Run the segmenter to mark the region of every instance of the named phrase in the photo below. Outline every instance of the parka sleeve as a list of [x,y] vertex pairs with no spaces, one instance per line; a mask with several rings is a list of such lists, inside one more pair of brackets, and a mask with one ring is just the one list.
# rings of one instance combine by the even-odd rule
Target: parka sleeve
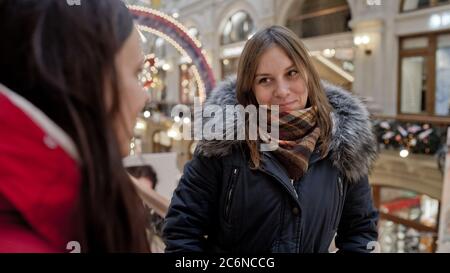
[[185,165],[183,174],[173,195],[169,209],[164,222],[163,232],[163,236],[166,247],[165,252],[169,253],[174,252],[202,252],[206,251],[205,246],[206,239],[213,220],[218,215],[215,215],[216,209],[218,202],[218,184],[221,180],[222,172],[220,165],[220,160],[216,158],[207,158],[196,154],[193,159]]
[[372,197],[367,175],[357,182],[349,184],[342,214],[338,228],[335,242],[339,252],[372,252],[377,241],[378,235],[377,229],[378,217],[378,212],[374,207]]

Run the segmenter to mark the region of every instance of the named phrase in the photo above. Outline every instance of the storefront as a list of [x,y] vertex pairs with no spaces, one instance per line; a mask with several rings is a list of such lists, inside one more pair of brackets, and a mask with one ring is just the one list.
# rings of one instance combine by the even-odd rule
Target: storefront
[[[398,110],[399,114],[420,115],[424,115],[442,117],[449,117],[450,111],[450,31],[444,31],[442,32],[434,32],[410,36],[406,36],[400,37],[399,68],[399,91]],[[450,12],[444,16],[450,17]]]
[[[445,118],[449,116],[450,102],[450,60],[450,9],[448,0],[434,0],[422,1],[402,0],[400,9],[398,39],[399,39],[398,104],[397,110],[398,114],[425,116],[432,116],[438,118]],[[413,24],[416,29],[408,29],[407,24]],[[446,121],[450,121],[450,119],[441,119]]]

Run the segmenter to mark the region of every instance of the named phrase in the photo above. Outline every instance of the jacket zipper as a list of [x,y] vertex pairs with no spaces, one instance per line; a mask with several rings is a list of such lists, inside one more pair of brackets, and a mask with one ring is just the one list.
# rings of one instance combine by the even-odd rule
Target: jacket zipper
[[[277,177],[266,171],[262,168],[260,168],[260,170],[270,176],[274,179],[280,181],[283,188],[285,188],[288,192],[292,193],[293,192],[296,198],[296,203],[298,204],[299,208],[300,209],[301,209],[298,199],[298,194],[295,189],[295,188],[292,190],[284,184],[282,180]],[[299,221],[300,221],[299,228],[298,240],[296,243],[296,249],[298,253],[301,245],[302,227],[303,229],[302,220],[303,216]],[[289,181],[291,184],[292,186],[294,182],[291,178],[290,181]]]
[[227,196],[225,208],[225,217],[228,222],[229,220],[229,215],[230,215],[232,199],[235,185],[237,176],[238,176],[238,169],[236,168],[233,169],[232,177],[230,183],[229,188],[227,192]]
[[343,185],[342,180],[340,176],[338,176],[338,186],[339,194],[338,205],[338,209],[336,215],[336,219],[333,228],[337,230],[338,226],[339,221],[340,222],[341,213],[342,207],[341,209],[343,202]]
[[339,189],[339,197],[342,198],[343,194],[343,186],[341,177],[339,175],[338,179]]
[[[298,201],[298,195],[294,188],[293,190],[288,187],[284,184],[282,180],[274,175],[273,175],[262,168],[260,168],[260,170],[270,176],[274,179],[281,182],[282,187],[286,189],[289,193],[293,193],[293,194],[296,198],[297,203]],[[290,184],[292,185],[293,184],[290,180]]]

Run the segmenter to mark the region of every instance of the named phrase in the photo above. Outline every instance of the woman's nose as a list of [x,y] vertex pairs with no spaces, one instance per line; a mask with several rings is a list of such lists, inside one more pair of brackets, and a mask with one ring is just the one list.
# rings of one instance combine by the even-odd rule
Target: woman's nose
[[277,87],[275,95],[280,98],[282,98],[286,97],[289,93],[289,85],[287,83],[281,82],[280,82]]

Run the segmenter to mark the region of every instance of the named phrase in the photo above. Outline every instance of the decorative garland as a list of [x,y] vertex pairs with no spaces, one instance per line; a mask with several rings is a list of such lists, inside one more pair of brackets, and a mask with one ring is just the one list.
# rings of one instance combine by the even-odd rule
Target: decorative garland
[[189,35],[186,28],[180,23],[170,16],[156,10],[139,6],[128,6],[134,18],[138,23],[140,30],[149,32],[162,38],[171,44],[184,56],[188,56],[188,62],[191,62],[194,66],[194,75],[199,87],[199,94],[202,101],[215,86],[215,79],[211,67],[207,61],[204,52],[201,47],[201,43],[196,39]]
[[423,154],[435,154],[442,146],[445,141],[446,128],[436,127],[426,123],[425,124],[403,123],[396,121],[376,120],[374,123],[374,130],[378,143],[388,149],[406,149],[412,153]]

